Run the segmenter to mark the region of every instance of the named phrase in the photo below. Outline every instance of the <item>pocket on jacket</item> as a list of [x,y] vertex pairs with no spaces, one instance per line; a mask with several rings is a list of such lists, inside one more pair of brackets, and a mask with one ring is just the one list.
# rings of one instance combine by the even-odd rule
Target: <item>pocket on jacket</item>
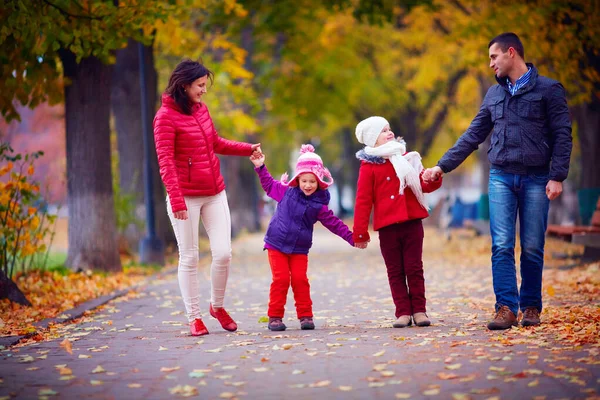
[[497,100],[492,106],[491,112],[492,116],[492,121],[495,121],[499,119],[503,118],[504,112],[504,105],[505,99],[500,99],[502,100]]
[[542,119],[544,116],[543,102],[541,96],[536,96],[534,97],[524,98],[520,98],[517,105],[517,113],[520,117],[532,119]]

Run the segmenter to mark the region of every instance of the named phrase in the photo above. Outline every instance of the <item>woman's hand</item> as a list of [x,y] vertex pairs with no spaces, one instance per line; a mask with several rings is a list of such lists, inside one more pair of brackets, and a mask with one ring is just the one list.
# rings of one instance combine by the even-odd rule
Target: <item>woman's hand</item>
[[253,153],[252,156],[262,153],[262,151],[260,147],[262,145],[259,143],[257,144],[255,144],[251,145],[251,149]]
[[189,218],[188,217],[187,210],[182,210],[184,211],[178,211],[173,213],[174,217],[177,219],[185,220]]

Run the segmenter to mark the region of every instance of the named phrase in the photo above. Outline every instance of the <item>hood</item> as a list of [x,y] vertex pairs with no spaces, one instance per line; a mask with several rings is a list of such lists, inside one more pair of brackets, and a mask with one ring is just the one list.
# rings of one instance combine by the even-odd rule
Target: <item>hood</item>
[[383,157],[368,155],[363,148],[356,153],[356,158],[362,161],[373,164],[384,164],[386,161]]

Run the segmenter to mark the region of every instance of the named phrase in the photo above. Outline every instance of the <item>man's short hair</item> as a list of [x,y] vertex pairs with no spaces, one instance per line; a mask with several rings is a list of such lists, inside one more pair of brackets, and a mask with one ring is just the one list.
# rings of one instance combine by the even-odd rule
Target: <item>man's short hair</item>
[[522,59],[524,59],[524,48],[522,43],[518,36],[514,33],[510,32],[506,32],[499,35],[492,39],[488,45],[488,49],[493,45],[497,43],[500,48],[503,52],[507,52],[510,47],[514,48]]

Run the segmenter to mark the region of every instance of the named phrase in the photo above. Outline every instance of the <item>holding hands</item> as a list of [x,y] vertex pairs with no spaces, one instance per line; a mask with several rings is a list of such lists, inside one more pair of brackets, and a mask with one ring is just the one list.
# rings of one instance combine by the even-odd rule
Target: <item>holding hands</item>
[[361,249],[366,249],[368,245],[369,241],[364,241],[366,242],[359,242],[355,243],[355,247]]
[[253,163],[256,168],[260,167],[265,164],[264,163],[265,159],[265,155],[263,154],[259,144],[252,146],[252,148],[253,152],[249,159]]
[[431,182],[436,181],[442,177],[443,173],[442,169],[438,166],[436,166],[431,168],[425,169],[422,176],[423,180],[427,182]]

